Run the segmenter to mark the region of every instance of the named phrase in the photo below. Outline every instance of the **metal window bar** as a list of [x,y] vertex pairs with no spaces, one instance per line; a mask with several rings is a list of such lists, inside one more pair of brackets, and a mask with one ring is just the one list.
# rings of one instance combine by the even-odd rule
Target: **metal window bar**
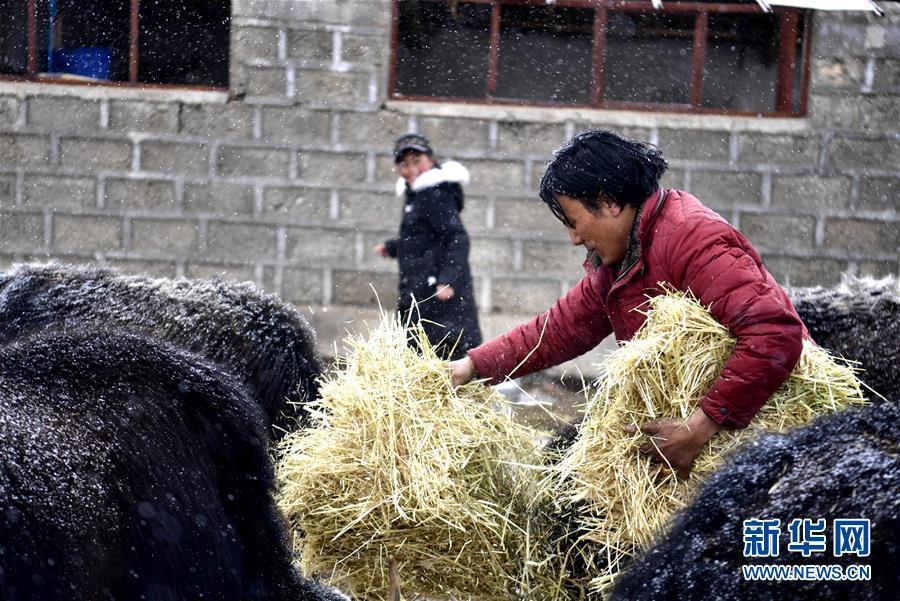
[[694,29],[690,102],[692,107],[699,108],[701,104],[704,70],[706,55],[708,24],[708,13],[703,12],[697,14],[695,18]]
[[796,43],[798,27],[798,21],[796,13],[783,14],[780,20],[778,74],[776,93],[776,110],[780,112],[791,112],[793,104],[793,95],[794,73],[796,62]]
[[391,32],[390,51],[388,92],[390,96],[397,96],[397,86],[398,76],[397,69],[399,42],[399,29],[400,15],[399,0],[395,0],[392,4],[391,25]]
[[592,77],[590,99],[591,106],[600,106],[603,98],[605,81],[604,76],[604,69],[606,49],[606,32],[608,21],[608,11],[602,7],[596,9],[594,15],[592,55]]
[[492,7],[490,30],[490,48],[489,52],[487,93],[488,99],[492,100],[496,94],[497,74],[499,55],[500,25],[501,13],[501,2],[495,1]]
[[138,83],[139,63],[139,0],[130,0],[130,23],[129,46],[129,83],[134,84]]
[[812,41],[811,38],[811,32],[812,28],[810,19],[808,17],[804,20],[802,50],[803,48],[803,62],[801,70],[801,93],[800,104],[798,113],[801,115],[807,114],[809,91],[810,72],[811,50]]
[[35,0],[29,0],[27,1],[28,47],[27,74],[29,78],[33,77],[37,72],[38,68],[37,63],[37,17]]

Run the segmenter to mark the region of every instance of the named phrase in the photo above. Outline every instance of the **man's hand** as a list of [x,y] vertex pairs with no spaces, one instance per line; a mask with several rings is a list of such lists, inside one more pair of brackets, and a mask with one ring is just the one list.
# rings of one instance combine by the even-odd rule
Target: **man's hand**
[[375,246],[373,250],[376,254],[384,258],[391,258],[386,245],[382,243]]
[[451,381],[454,386],[459,386],[467,383],[475,377],[475,368],[472,359],[468,356],[455,361],[451,361],[449,365],[451,372]]
[[439,284],[436,288],[436,296],[437,300],[442,301],[446,301],[451,299],[455,294],[453,288],[449,285],[443,284]]
[[[722,428],[698,407],[686,421],[674,420],[659,420],[648,422],[640,426],[640,431],[651,438],[650,442],[643,444],[640,450],[658,461],[667,463],[680,478],[688,480],[694,461],[710,438]],[[629,433],[636,433],[639,427],[630,425],[625,428]]]

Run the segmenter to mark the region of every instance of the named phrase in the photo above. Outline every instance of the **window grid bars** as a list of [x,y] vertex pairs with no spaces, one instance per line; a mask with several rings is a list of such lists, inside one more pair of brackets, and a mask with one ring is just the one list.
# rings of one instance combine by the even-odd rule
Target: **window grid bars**
[[[649,0],[555,0],[553,6],[575,8],[594,8],[594,21],[592,31],[592,78],[588,108],[635,110],[665,110],[669,111],[739,115],[757,115],[760,113],[716,108],[706,109],[701,106],[708,33],[709,14],[765,14],[758,4],[705,3],[693,2],[666,3],[662,9],[656,9]],[[641,102],[603,101],[604,83],[604,70],[608,16],[611,11],[623,12],[695,13],[690,96],[690,104],[668,104]],[[799,23],[798,11],[777,8],[773,11],[779,16],[779,51],[775,110],[763,114],[770,117],[800,116],[806,113],[808,93],[808,72],[810,51],[809,24],[804,27],[802,48],[804,53],[801,73],[802,83],[799,110],[793,111],[793,86],[796,61],[796,42]],[[456,0],[462,4],[492,4],[487,86],[487,96],[481,99],[400,94],[397,90],[397,58],[399,42],[399,0],[393,0],[390,67],[389,72],[389,97],[396,99],[453,102],[476,104],[509,103],[495,98],[499,50],[499,36],[502,5],[523,5],[546,6],[545,0]],[[522,105],[579,108],[584,104],[532,101],[519,101]]]

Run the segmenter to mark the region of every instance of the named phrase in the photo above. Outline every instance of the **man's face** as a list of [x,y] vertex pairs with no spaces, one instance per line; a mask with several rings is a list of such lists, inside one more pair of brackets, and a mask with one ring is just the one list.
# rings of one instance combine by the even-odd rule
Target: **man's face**
[[598,212],[591,212],[582,202],[575,198],[559,194],[556,197],[570,225],[566,225],[572,245],[581,245],[596,255],[604,265],[612,267],[620,264],[626,253],[630,231],[636,214],[635,208],[629,205],[622,207],[611,201],[600,198]]
[[409,151],[402,156],[401,160],[394,166],[400,175],[410,186],[420,174],[431,169],[434,165],[432,157],[424,153],[413,151]]

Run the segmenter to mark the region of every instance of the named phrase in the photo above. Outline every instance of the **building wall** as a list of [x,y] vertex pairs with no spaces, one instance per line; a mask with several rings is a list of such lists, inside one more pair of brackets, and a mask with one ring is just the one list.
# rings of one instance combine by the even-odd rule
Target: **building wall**
[[386,98],[391,3],[386,0],[233,0],[231,92],[167,92],[17,83],[0,83],[0,263],[49,257],[78,262],[100,261],[130,270],[169,275],[206,276],[217,274],[254,281],[309,310],[328,344],[350,318],[372,314],[376,293],[390,308],[396,284],[395,265],[373,255],[370,248],[395,232],[400,217],[389,150],[393,137],[413,129],[429,135],[442,157],[461,160],[472,172],[464,219],[472,239],[472,265],[488,336],[549,305],[580,277],[583,252],[568,245],[565,233],[536,197],[536,186],[548,154],[571,134],[588,127],[608,127],[660,144],[672,165],[664,184],[689,190],[749,235],[780,282],[801,285],[834,283],[842,272],[877,275],[897,274],[900,239],[900,5],[884,1],[887,17],[879,19],[863,14],[815,14],[808,117],[800,119],[771,119],[394,102]]

